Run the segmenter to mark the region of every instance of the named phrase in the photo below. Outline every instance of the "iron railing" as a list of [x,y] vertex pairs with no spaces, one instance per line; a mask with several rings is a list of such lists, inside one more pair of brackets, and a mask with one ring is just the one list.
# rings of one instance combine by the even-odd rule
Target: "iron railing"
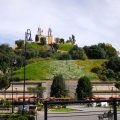
[[52,104],[57,105],[55,104],[59,105],[58,104],[64,105],[62,104],[67,104],[80,103],[90,103],[97,102],[95,103],[102,102],[107,102],[112,103],[113,109],[113,116],[114,120],[117,120],[117,102],[120,101],[120,100],[119,100],[115,98],[114,99],[104,100],[93,100],[95,101],[91,100],[86,100],[72,101],[58,101],[54,102],[48,101],[44,101],[44,120],[47,120],[48,115],[47,110],[48,112],[48,105]]

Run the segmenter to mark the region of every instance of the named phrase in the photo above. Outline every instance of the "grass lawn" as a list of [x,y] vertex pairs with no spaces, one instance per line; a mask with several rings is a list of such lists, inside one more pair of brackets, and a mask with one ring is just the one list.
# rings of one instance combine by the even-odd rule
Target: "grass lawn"
[[75,110],[68,108],[56,108],[54,109],[49,110],[52,112],[71,112],[75,111]]

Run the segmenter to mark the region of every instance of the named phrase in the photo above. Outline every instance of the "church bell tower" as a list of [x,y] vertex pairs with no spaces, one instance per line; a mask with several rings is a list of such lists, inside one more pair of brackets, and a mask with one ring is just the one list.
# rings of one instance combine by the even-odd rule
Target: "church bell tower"
[[49,26],[48,31],[48,44],[52,44],[53,42],[52,43],[53,39],[51,32],[52,34],[52,30]]

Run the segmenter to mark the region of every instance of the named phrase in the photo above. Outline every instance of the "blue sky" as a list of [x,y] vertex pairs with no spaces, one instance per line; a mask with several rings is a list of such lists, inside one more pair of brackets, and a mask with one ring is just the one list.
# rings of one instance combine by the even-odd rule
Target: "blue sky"
[[15,40],[24,39],[25,37],[25,33],[29,28],[31,31],[33,40],[35,40],[35,36],[38,28],[40,24],[40,26],[43,30],[46,35],[47,35],[48,28],[51,27],[52,28],[52,32],[53,38],[60,37],[58,38],[63,38],[67,40],[73,35],[71,34],[75,35],[76,43],[78,46],[82,47],[86,45],[88,46],[100,43],[109,43],[119,51],[120,51],[120,0],[0,0],[0,44],[8,43],[9,45],[13,47],[14,45]]

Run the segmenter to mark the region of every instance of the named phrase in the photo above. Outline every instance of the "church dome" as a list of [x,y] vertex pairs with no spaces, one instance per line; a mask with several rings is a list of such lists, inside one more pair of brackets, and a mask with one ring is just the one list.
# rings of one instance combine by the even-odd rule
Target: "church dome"
[[44,34],[43,29],[41,32],[41,36],[45,37],[45,32]]
[[41,31],[41,29],[42,28],[38,27],[38,31]]

